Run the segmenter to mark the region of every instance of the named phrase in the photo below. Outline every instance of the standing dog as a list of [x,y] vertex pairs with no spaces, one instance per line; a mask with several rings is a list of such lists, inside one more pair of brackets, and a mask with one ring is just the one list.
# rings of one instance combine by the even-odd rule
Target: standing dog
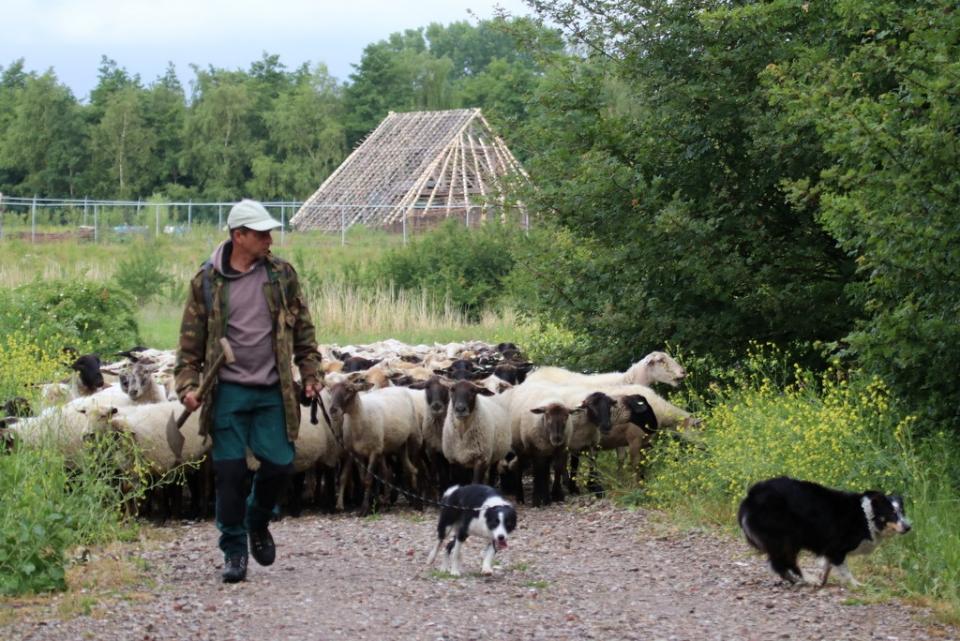
[[437,529],[438,539],[428,558],[428,565],[433,563],[450,531],[456,527],[455,537],[447,544],[443,565],[444,570],[455,576],[461,576],[461,565],[462,545],[470,534],[484,538],[488,543],[483,554],[481,574],[488,575],[493,574],[492,563],[496,550],[506,548],[508,535],[515,529],[517,516],[514,508],[490,486],[478,484],[464,486],[454,485],[445,491],[442,502],[444,506],[441,510]]
[[[904,515],[902,498],[875,491],[856,493],[834,490],[812,482],[778,477],[754,484],[739,507],[738,521],[748,543],[761,552],[767,554],[771,568],[784,579],[792,583],[802,582],[821,586],[825,584],[832,567],[836,567],[838,576],[852,585],[858,585],[845,563],[848,554],[866,554],[874,549],[882,537],[910,531],[911,525]],[[800,550],[807,550],[820,557],[821,577],[813,579],[806,577],[796,564]]]

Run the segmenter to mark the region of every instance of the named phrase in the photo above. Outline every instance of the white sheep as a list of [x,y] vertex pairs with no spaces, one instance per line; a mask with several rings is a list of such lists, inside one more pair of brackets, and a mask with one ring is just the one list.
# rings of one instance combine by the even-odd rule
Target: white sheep
[[[293,462],[294,472],[294,492],[302,492],[302,485],[306,472],[313,471],[316,475],[316,495],[318,502],[322,486],[323,490],[323,508],[330,510],[334,509],[335,497],[336,470],[343,456],[343,450],[334,435],[322,412],[317,412],[317,424],[312,423],[310,411],[304,409],[301,413],[299,433],[295,445],[295,454]],[[321,392],[321,398],[326,408],[330,406],[330,393],[325,387]],[[300,494],[294,498],[295,510],[299,509]]]
[[68,465],[72,465],[77,462],[82,451],[85,439],[106,427],[106,422],[102,420],[102,414],[89,409],[65,406],[45,408],[39,415],[8,421],[4,430],[6,435],[12,435],[18,446],[33,448],[51,447],[63,455]]
[[[185,409],[178,401],[163,401],[155,403],[130,405],[114,408],[110,423],[112,428],[116,431],[132,435],[134,441],[140,449],[145,461],[153,473],[161,475],[178,466],[177,458],[167,442],[167,426],[170,420],[180,415]],[[199,461],[211,447],[211,439],[200,436],[199,412],[192,412],[180,431],[184,438],[181,460],[185,462]]]
[[[420,432],[413,400],[407,389],[399,387],[385,387],[361,393],[358,387],[349,382],[340,382],[331,387],[329,411],[334,430],[342,435],[344,446],[357,457],[366,461],[366,472],[364,476],[364,495],[360,511],[361,516],[368,514],[371,506],[371,493],[375,466],[379,464],[384,477],[388,474],[384,457],[389,454],[399,454],[404,469],[410,477],[410,484],[415,490],[417,486],[417,471],[410,460],[418,454],[420,446]],[[341,482],[336,507],[342,510],[344,505],[344,492],[351,470],[351,458],[347,457],[341,475]]]
[[616,372],[593,374],[581,374],[558,367],[541,367],[527,375],[527,382],[549,382],[566,385],[599,386],[621,384],[635,384],[649,386],[656,382],[661,382],[676,387],[686,375],[686,370],[668,354],[661,351],[653,351],[633,365],[625,372]]
[[469,381],[458,381],[452,386],[450,402],[444,424],[442,436],[442,449],[447,461],[473,470],[473,483],[483,482],[486,473],[503,459],[511,449],[511,434],[509,412],[509,396],[498,395]]

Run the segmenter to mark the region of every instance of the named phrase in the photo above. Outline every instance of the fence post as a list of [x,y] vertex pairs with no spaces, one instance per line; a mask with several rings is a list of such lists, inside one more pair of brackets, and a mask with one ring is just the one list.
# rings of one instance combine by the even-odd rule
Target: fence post
[[31,244],[35,243],[36,225],[36,210],[37,196],[35,193],[32,204],[31,225]]
[[83,226],[87,226],[88,203],[88,198],[86,195],[84,198],[83,222]]
[[99,209],[97,203],[94,203],[93,207],[94,227],[94,241],[95,243],[99,242],[99,234],[98,215]]

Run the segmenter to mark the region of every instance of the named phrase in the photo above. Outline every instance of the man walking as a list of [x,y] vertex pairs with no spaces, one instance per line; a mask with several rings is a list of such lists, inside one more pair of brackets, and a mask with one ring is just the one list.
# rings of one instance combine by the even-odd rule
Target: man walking
[[[312,321],[293,266],[271,254],[271,230],[281,226],[258,201],[243,200],[232,207],[228,217],[229,238],[220,244],[192,280],[181,326],[175,373],[177,394],[185,407],[192,411],[201,408],[201,434],[212,436],[216,500],[216,524],[220,533],[219,544],[225,559],[222,581],[232,583],[246,579],[248,553],[261,565],[270,566],[275,560],[275,545],[267,524],[292,468],[294,444],[298,434],[300,411],[291,364],[297,365],[305,394],[311,398],[320,391],[320,360]],[[196,394],[205,365],[213,363],[221,350],[219,341],[225,336],[235,354],[235,362],[222,365],[206,402]],[[248,496],[245,491],[248,449],[260,461]]]

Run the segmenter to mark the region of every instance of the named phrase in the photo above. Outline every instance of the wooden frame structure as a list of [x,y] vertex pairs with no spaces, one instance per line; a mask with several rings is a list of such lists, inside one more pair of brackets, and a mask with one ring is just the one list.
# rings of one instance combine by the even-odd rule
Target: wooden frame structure
[[[445,218],[458,217],[468,225],[478,224],[492,215],[506,218],[506,204],[503,194],[504,181],[514,178],[528,179],[527,173],[477,109],[390,113],[304,203],[291,220],[291,226],[296,230],[319,229],[330,232],[343,231],[356,224],[390,229],[429,226]],[[518,203],[519,212],[526,222],[526,213]]]

